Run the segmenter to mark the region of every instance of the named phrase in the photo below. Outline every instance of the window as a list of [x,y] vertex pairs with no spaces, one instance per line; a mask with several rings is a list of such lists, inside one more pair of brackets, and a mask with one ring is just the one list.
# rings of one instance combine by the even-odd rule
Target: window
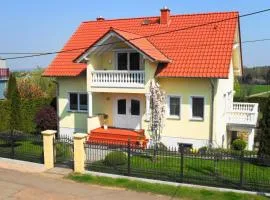
[[139,53],[130,53],[130,70],[139,70],[140,68],[140,57]]
[[87,111],[88,109],[88,101],[87,94],[81,93],[69,93],[69,110],[74,111]]
[[87,111],[88,107],[88,103],[87,100],[88,102],[87,98],[87,94],[81,94],[79,95],[80,103],[80,110]]
[[127,53],[118,53],[117,56],[118,66],[118,70],[127,70],[128,68]]
[[136,100],[131,100],[131,115],[135,115],[139,116],[140,114],[140,101]]
[[181,98],[178,96],[168,96],[168,113],[169,117],[178,118],[180,118],[180,112]]
[[136,52],[126,52],[122,53],[118,52],[117,55],[117,69],[120,70],[140,70],[140,64],[141,60],[140,58],[140,54]]
[[192,99],[192,119],[203,120],[204,118],[204,98],[202,97],[191,97]]
[[121,99],[119,100],[118,101],[118,109],[117,107],[118,111],[118,114],[126,114],[126,100],[125,99]]
[[69,102],[70,100],[70,110],[78,110],[78,94],[76,93],[70,93]]

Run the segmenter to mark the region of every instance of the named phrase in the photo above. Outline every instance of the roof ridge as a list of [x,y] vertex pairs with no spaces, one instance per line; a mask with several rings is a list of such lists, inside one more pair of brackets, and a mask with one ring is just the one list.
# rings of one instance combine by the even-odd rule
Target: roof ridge
[[138,36],[145,37],[145,36],[135,33],[129,31],[123,30],[116,28],[112,27],[113,29],[111,30],[116,30],[128,33],[133,34]]
[[[227,14],[234,13],[239,14],[239,11],[215,11],[217,12],[212,12],[196,13],[189,14],[187,13],[183,14],[179,14],[171,15],[170,17],[188,16],[200,15],[204,15],[221,14]],[[133,19],[135,20],[149,18],[159,18],[160,16],[158,15],[156,16],[149,16],[133,17],[127,17],[111,19],[105,19],[102,21],[100,21],[101,23],[105,21],[105,22],[108,21],[112,21],[133,20]],[[85,21],[82,21],[82,23],[88,23],[99,22],[96,20],[89,20]]]

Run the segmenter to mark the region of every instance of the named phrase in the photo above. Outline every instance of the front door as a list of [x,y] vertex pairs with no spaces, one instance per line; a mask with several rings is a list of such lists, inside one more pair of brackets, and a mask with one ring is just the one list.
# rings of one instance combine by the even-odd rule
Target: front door
[[114,120],[114,126],[119,128],[136,129],[140,129],[141,127],[140,122],[141,124],[141,102],[139,99],[131,97],[124,97],[122,98],[117,98],[116,101],[116,108]]

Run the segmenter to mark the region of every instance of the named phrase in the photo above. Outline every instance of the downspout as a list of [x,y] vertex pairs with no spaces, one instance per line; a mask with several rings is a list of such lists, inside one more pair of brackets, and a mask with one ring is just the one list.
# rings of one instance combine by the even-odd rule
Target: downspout
[[210,124],[209,122],[210,128],[209,126],[210,131],[209,142],[210,140],[209,147],[213,147],[213,138],[214,122],[214,101],[215,89],[214,80],[212,79],[210,79],[211,91],[211,100],[210,115]]
[[56,105],[57,119],[56,118],[57,122],[57,136],[58,138],[60,129],[59,122],[59,85],[58,81],[54,80],[56,81],[52,81],[56,84]]

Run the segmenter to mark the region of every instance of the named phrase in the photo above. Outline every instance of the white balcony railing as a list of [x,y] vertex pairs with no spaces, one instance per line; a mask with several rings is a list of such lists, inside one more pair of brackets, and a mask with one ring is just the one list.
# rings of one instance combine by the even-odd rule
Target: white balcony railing
[[234,102],[231,109],[227,112],[227,122],[228,124],[243,125],[256,126],[258,117],[258,104],[256,103],[246,103]]
[[131,88],[143,88],[145,83],[145,72],[143,71],[130,71],[110,70],[96,70],[91,72],[92,77],[91,86],[96,87],[112,87]]

